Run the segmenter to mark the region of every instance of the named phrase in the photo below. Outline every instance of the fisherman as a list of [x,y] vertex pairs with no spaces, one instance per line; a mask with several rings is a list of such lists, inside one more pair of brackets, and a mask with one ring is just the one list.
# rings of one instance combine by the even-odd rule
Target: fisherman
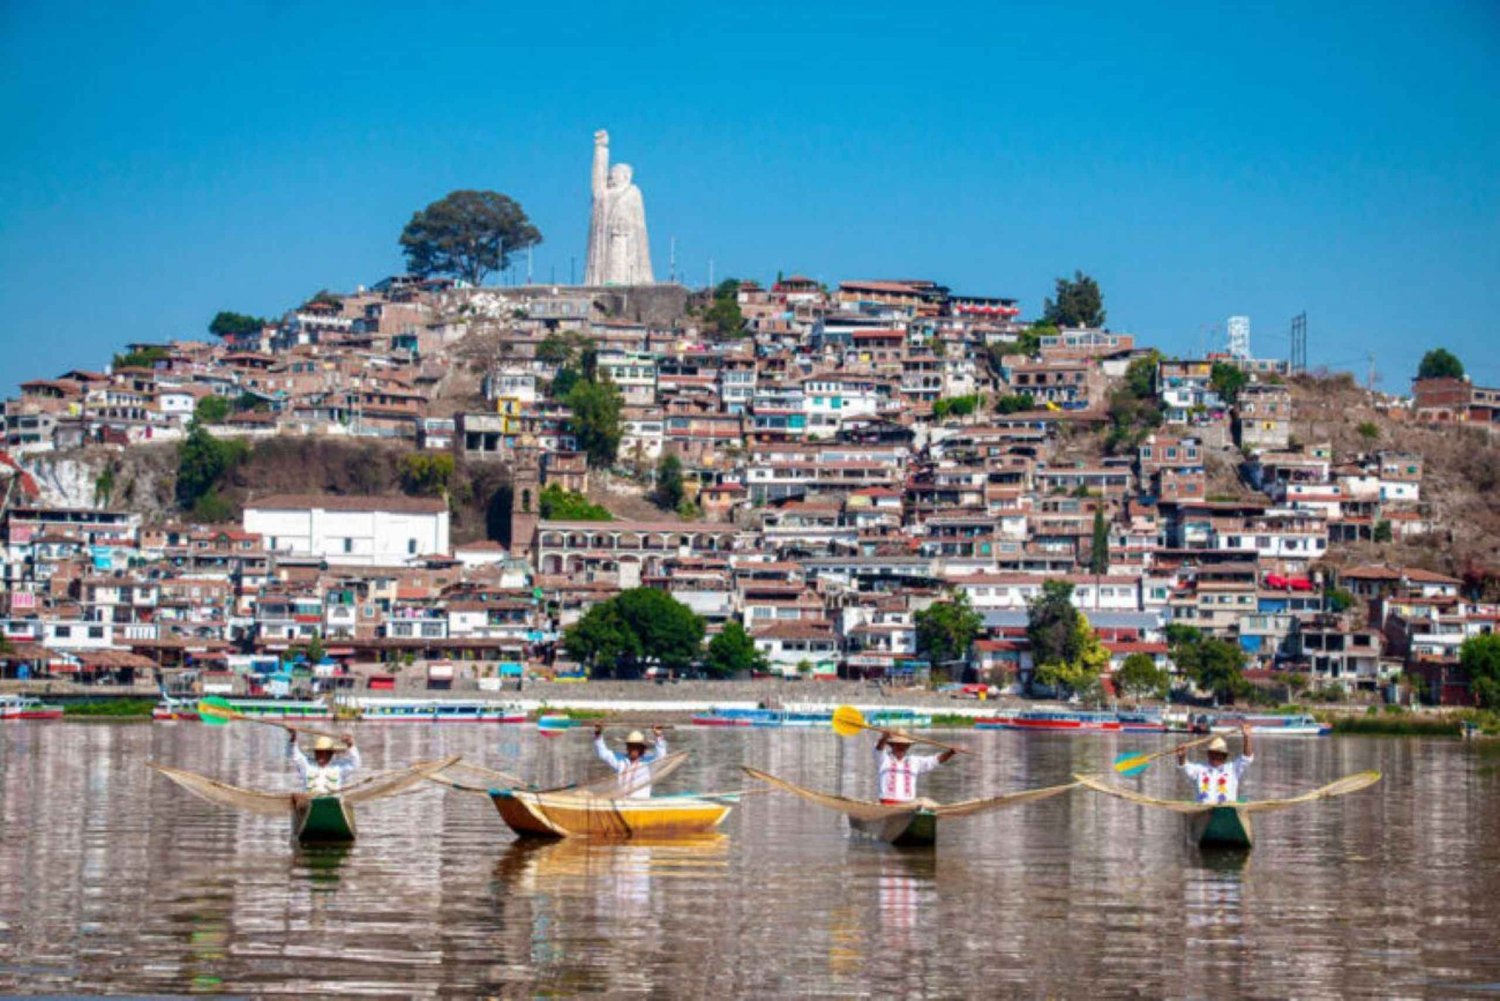
[[901,730],[883,731],[874,748],[877,764],[880,803],[888,805],[899,805],[916,800],[916,777],[935,768],[955,756],[956,751],[948,749],[937,755],[909,755],[908,751],[915,740]]
[[651,763],[667,756],[667,747],[661,726],[653,726],[654,748],[649,745],[643,733],[638,730],[630,731],[625,740],[625,754],[621,756],[609,748],[603,737],[604,727],[596,723],[594,730],[596,753],[601,760],[617,773],[619,795],[628,798],[649,798],[651,794]]
[[[355,747],[352,735],[343,735],[341,743],[328,736],[318,736],[315,742],[311,761],[297,745],[297,732],[289,731],[288,755],[303,780],[305,795],[312,797],[336,795],[348,778],[361,764],[359,752]],[[341,750],[343,754],[337,761],[335,757]]]
[[1248,723],[1242,723],[1243,754],[1231,762],[1227,743],[1222,736],[1214,737],[1207,747],[1207,765],[1188,761],[1186,745],[1177,749],[1177,760],[1182,771],[1197,787],[1196,801],[1205,804],[1230,804],[1238,801],[1239,784],[1245,770],[1254,760],[1250,728]]

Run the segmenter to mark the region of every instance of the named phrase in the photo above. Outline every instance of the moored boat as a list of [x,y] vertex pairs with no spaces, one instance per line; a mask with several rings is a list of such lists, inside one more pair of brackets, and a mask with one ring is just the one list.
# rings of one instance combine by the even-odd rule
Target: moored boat
[[974,725],[978,729],[1000,729],[1049,732],[1120,732],[1124,727],[1116,713],[1063,710],[1026,710],[1009,716],[977,718]]
[[526,712],[515,705],[483,700],[409,699],[356,698],[352,704],[362,722],[453,722],[521,724],[528,720]]
[[[334,719],[334,713],[329,705],[319,700],[227,698],[223,700],[225,706],[239,714],[259,719],[318,721]],[[153,709],[152,720],[165,721],[195,720],[200,719],[196,703],[172,698],[163,698]]]
[[608,798],[567,792],[551,793],[496,788],[488,793],[504,822],[519,835],[526,837],[557,838],[570,837],[657,838],[703,834],[716,828],[732,809],[733,803],[689,795],[648,798]]
[[35,720],[53,720],[60,719],[64,713],[62,706],[44,703],[36,698],[14,695],[0,697],[0,720],[12,721]]
[[[824,727],[832,725],[833,707],[803,705],[779,709],[763,708],[714,707],[708,712],[693,716],[691,722],[697,726],[720,727]],[[909,709],[874,708],[866,711],[865,718],[868,724],[874,727],[912,729],[932,726],[931,714]]]
[[1243,726],[1248,725],[1253,736],[1279,737],[1316,737],[1332,735],[1333,729],[1331,725],[1322,723],[1309,715],[1223,713],[1219,714],[1198,714],[1169,728],[1176,732],[1228,734],[1240,733]]
[[1116,714],[1123,732],[1164,732],[1167,728],[1162,713],[1158,710],[1118,710]]

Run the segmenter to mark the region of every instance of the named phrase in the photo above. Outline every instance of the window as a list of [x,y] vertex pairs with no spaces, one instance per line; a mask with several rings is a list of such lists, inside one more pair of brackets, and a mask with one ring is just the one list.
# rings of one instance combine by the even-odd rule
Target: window
[[104,639],[104,630],[102,626],[92,626],[88,628],[88,636],[92,639]]
[[71,638],[71,627],[67,626],[56,626],[54,633],[55,637],[60,639]]
[[343,553],[353,553],[353,542],[352,538],[346,537],[343,540]]
[[417,540],[413,539],[408,539],[408,554],[413,555],[417,553]]

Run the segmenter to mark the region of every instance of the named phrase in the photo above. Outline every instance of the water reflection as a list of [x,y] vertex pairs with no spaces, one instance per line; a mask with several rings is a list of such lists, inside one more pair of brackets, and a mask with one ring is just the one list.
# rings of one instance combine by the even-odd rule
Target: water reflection
[[[838,815],[779,793],[745,798],[718,835],[689,842],[516,842],[485,798],[433,788],[361,807],[356,844],[311,850],[288,846],[286,820],[236,813],[195,799],[145,769],[148,757],[256,788],[282,788],[291,781],[268,728],[0,724],[0,991],[404,996],[663,994],[680,996],[1118,994],[1157,996],[1449,995],[1500,981],[1493,931],[1500,923],[1500,782],[1494,758],[1454,742],[1360,739],[1267,743],[1249,779],[1251,796],[1289,795],[1361,768],[1381,768],[1387,780],[1364,794],[1257,818],[1257,847],[1249,854],[1204,853],[1186,843],[1181,817],[1079,792],[944,825],[936,848],[909,852],[850,837]],[[864,797],[874,784],[866,748],[825,733],[758,731],[743,734],[681,730],[674,741],[695,758],[664,790],[737,787],[742,760],[811,786]],[[591,768],[586,740],[547,741],[516,727],[362,728],[358,738],[372,772],[455,752],[529,775],[574,778]],[[971,737],[980,755],[939,769],[923,792],[942,802],[1063,781],[1075,770],[1107,767],[1122,741],[1047,739],[995,732]],[[1172,770],[1157,769],[1140,780],[1147,795],[1181,794]]]

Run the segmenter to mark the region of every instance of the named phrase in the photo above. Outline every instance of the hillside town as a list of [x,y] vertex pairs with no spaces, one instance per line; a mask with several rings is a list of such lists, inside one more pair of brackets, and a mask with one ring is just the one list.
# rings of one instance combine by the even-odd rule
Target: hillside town
[[[797,274],[766,284],[732,280],[702,292],[676,285],[471,287],[461,280],[395,276],[348,294],[323,292],[271,321],[221,313],[216,341],[130,344],[101,370],[73,370],[19,383],[19,395],[3,404],[0,669],[9,680],[180,687],[208,682],[256,694],[281,670],[316,688],[498,690],[527,678],[573,678],[616,669],[568,655],[567,630],[600,603],[636,588],[663,590],[703,621],[708,638],[737,626],[754,642],[754,671],[800,679],[927,681],[1042,690],[1029,616],[1050,585],[1062,584],[1108,659],[1097,664],[1099,694],[1118,697],[1117,671],[1142,659],[1181,688],[1175,645],[1184,630],[1232,644],[1249,687],[1343,697],[1472,703],[1458,648],[1469,637],[1495,631],[1500,605],[1475,580],[1360,558],[1375,542],[1420,545],[1455,526],[1438,524],[1424,493],[1424,455],[1381,445],[1339,452],[1299,417],[1293,391],[1304,361],[1253,356],[1247,320],[1233,318],[1227,343],[1201,357],[1169,357],[1105,325],[1099,303],[1069,316],[1067,298],[1088,291],[1088,278],[1061,281],[1047,321],[1023,322],[1019,302],[1001,295],[961,295],[933,280],[848,280],[829,286]],[[266,441],[374,442],[399,450],[403,491],[220,494],[215,478],[226,461],[214,448],[259,449]],[[1388,398],[1403,421],[1494,429],[1500,423],[1500,391],[1441,376],[1415,382],[1411,399]],[[113,487],[118,463],[152,448],[181,455],[174,511],[132,502]],[[489,532],[453,532],[455,486],[466,471],[495,467],[506,486],[492,498]],[[38,470],[60,456],[106,456],[89,504],[52,496]],[[972,614],[976,622],[953,657],[939,658],[922,638],[923,613],[942,603]],[[190,493],[188,455],[222,459]]]

